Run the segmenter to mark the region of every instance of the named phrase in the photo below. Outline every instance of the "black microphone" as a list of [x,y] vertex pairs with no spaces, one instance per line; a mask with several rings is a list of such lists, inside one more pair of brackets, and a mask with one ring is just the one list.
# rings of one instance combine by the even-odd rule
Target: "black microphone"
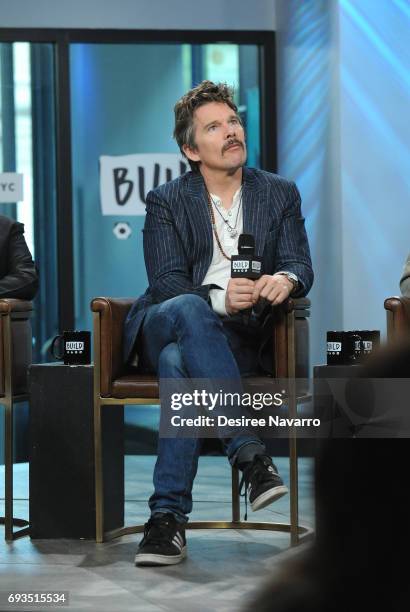
[[231,278],[244,278],[256,280],[259,279],[262,274],[262,258],[255,255],[255,241],[253,236],[249,234],[240,234],[238,241],[238,255],[232,255],[231,260]]
[[[247,234],[240,234],[238,241],[238,255],[231,255],[231,278],[245,278],[247,279],[256,280],[260,278],[262,274],[262,258],[256,255],[255,254],[255,240],[253,235]],[[252,307],[241,311],[249,325],[252,312]]]

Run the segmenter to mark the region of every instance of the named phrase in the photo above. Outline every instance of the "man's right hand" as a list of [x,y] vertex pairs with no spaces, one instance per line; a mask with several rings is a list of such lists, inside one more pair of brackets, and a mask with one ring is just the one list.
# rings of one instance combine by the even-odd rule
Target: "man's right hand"
[[226,292],[225,305],[227,313],[231,315],[248,308],[252,308],[253,304],[252,299],[255,281],[243,278],[231,278],[229,281]]

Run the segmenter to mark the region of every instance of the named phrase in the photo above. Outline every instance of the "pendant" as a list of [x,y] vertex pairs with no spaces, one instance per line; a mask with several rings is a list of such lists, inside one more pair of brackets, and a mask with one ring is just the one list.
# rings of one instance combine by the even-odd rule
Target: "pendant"
[[237,231],[233,228],[228,228],[229,233],[231,238],[235,238],[237,235]]

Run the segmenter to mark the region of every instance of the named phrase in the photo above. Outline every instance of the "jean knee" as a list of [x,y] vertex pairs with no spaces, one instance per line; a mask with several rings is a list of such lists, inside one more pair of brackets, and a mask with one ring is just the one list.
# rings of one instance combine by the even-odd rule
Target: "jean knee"
[[187,309],[198,309],[203,308],[208,309],[209,307],[207,303],[203,298],[198,295],[194,294],[182,294],[173,298],[173,304],[182,310]]
[[207,302],[200,296],[193,294],[183,294],[172,299],[172,305],[170,304],[173,314],[183,318],[189,321],[201,319],[206,316],[213,316],[214,314]]
[[158,372],[161,378],[167,378],[165,377],[173,378],[177,374],[187,376],[179,347],[177,343],[170,343],[161,350],[158,361]]

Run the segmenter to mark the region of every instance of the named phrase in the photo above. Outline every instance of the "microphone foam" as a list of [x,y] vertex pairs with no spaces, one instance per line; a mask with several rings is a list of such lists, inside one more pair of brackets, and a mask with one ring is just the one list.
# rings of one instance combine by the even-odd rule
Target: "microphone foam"
[[250,255],[254,254],[255,248],[255,240],[253,235],[247,234],[240,234],[238,241],[238,254],[245,255]]

